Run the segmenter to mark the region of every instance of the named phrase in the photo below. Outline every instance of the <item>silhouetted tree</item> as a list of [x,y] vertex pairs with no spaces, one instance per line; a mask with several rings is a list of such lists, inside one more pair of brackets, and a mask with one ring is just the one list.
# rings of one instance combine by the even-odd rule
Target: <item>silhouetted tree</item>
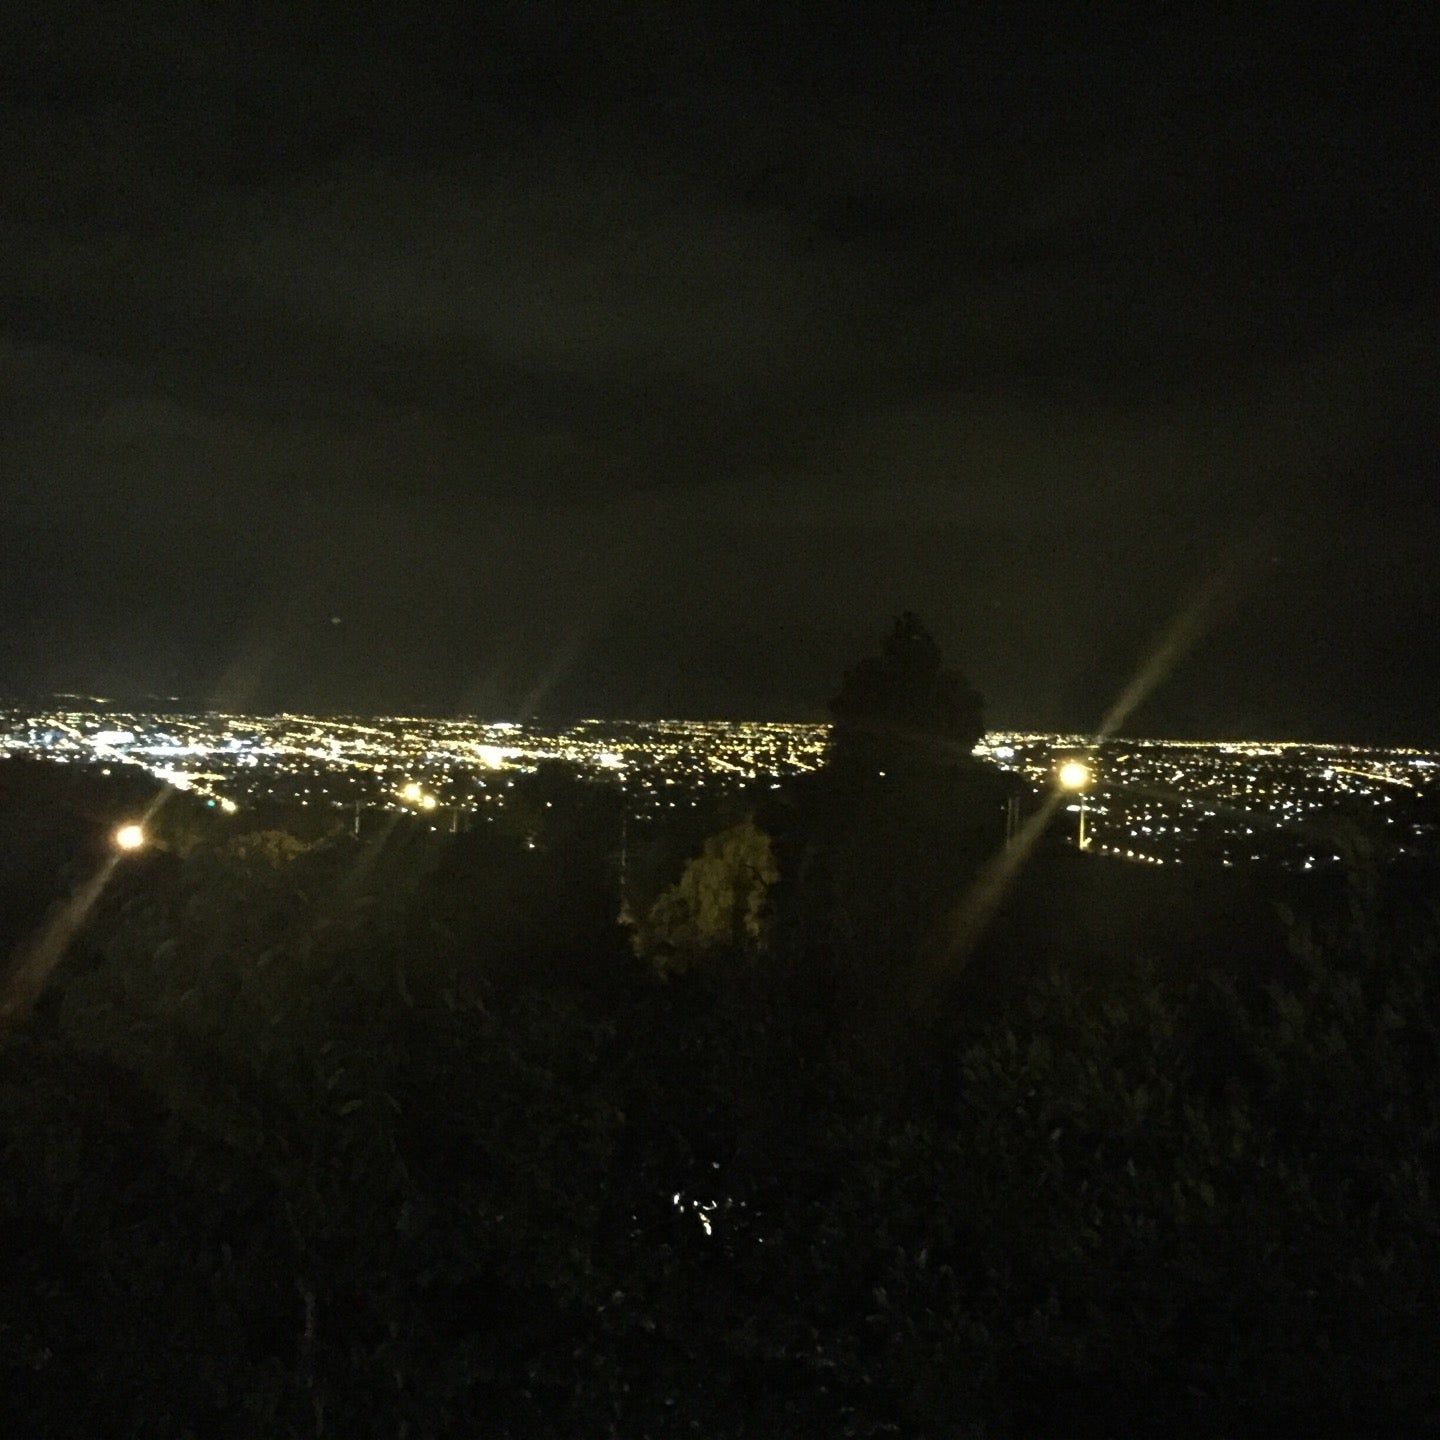
[[[856,988],[860,1011],[871,1012],[879,993],[894,999],[905,986],[922,934],[956,899],[1003,838],[1006,784],[1001,772],[972,758],[972,750],[983,732],[982,699],[960,673],[946,668],[936,640],[915,614],[907,611],[894,622],[879,655],[866,656],[850,668],[830,706],[833,722],[826,766],[789,784],[761,819],[776,839],[783,882],[776,895],[777,927],[814,954],[810,969],[828,974],[827,984],[837,994]],[[848,978],[838,988],[831,983],[838,971]]]
[[846,672],[839,692],[829,703],[833,722],[830,757],[832,767],[878,769],[919,763],[928,766],[965,761],[984,730],[982,697],[958,671],[945,668],[938,644],[916,614],[907,611],[895,621],[879,656],[867,656]]

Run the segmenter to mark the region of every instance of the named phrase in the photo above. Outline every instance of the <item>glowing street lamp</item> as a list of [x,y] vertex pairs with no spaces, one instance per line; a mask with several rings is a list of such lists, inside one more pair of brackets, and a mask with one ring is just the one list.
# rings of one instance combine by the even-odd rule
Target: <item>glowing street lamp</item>
[[147,837],[141,824],[131,822],[120,826],[113,832],[112,841],[116,848],[123,852],[135,852],[144,847],[147,841]]
[[[437,797],[423,788],[418,782],[409,781],[398,792],[401,800],[424,812],[433,812],[438,808],[439,802]],[[357,810],[357,834],[358,832],[358,808]]]
[[1079,822],[1076,848],[1083,851],[1087,846],[1086,825],[1086,793],[1094,776],[1089,765],[1078,759],[1070,759],[1062,764],[1057,773],[1058,782],[1063,789],[1076,792],[1079,798]]

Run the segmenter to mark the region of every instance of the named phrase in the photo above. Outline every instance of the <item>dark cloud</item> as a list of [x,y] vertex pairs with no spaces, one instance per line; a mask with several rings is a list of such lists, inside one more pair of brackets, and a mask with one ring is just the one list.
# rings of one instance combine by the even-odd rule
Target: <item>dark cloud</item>
[[245,18],[154,6],[121,33],[98,10],[32,6],[1,69],[0,495],[7,538],[0,683],[247,693],[256,704],[800,713],[817,709],[845,658],[901,606],[924,609],[1009,724],[1093,724],[1157,630],[1238,534],[1264,533],[1275,555],[1240,606],[1136,723],[1388,737],[1436,733],[1414,696],[1437,677],[1420,639],[1434,614],[1434,209],[1424,169],[1435,135],[1413,26],[1259,16],[1119,25],[1079,7],[797,6],[498,5],[404,18],[388,11],[250,8]]

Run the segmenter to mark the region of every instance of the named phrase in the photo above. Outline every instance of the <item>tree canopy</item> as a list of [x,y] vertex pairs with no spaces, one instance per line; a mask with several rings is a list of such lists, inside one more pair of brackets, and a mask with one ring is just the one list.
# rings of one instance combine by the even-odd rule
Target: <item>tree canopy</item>
[[915,613],[906,611],[894,623],[878,655],[866,656],[848,670],[829,706],[833,724],[831,754],[832,764],[871,766],[957,763],[966,760],[984,732],[983,702],[977,690],[956,670],[945,667],[938,642]]

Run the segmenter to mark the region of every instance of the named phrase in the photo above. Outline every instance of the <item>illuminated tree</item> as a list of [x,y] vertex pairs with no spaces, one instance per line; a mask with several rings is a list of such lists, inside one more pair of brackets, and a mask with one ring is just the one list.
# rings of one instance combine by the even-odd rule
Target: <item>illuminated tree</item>
[[700,956],[725,950],[758,947],[765,935],[768,895],[779,874],[770,837],[749,818],[707,839],[701,854],[690,861],[676,884],[658,897],[632,935],[636,952],[663,973],[683,969]]

